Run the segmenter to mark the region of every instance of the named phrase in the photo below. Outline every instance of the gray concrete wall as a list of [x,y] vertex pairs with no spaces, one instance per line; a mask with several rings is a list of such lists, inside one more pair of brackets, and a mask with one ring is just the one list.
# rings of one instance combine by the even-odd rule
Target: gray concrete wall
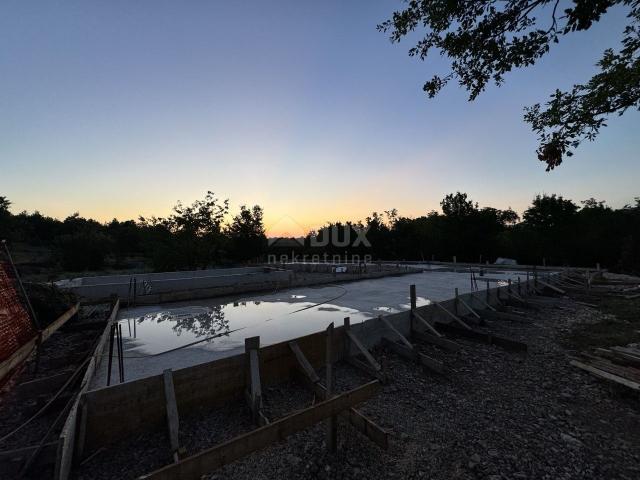
[[287,284],[290,279],[291,272],[261,267],[218,269],[181,272],[170,272],[92,277],[87,277],[59,283],[60,287],[71,291],[87,301],[104,300],[115,294],[124,301],[128,299],[130,294],[130,283],[133,279],[136,283],[136,297],[142,301],[145,296],[156,296],[173,292],[231,287],[242,285],[279,284]]

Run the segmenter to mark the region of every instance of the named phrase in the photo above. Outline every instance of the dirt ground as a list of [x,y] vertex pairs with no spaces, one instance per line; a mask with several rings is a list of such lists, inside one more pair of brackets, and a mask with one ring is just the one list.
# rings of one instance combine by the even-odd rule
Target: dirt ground
[[[108,305],[80,309],[78,316],[72,319],[42,344],[39,361],[36,368],[35,355],[11,376],[0,392],[0,439],[26,422],[53,398],[64,382],[83,362],[93,351],[97,337],[103,331],[108,313]],[[44,412],[16,433],[0,443],[0,453],[38,445],[67,403],[73,400],[79,381],[63,392]],[[53,478],[52,449],[45,448],[28,473],[27,478],[47,478]],[[0,455],[0,479],[14,479],[24,464],[28,455],[18,454],[12,456]],[[65,376],[62,382],[41,387],[34,387],[27,391],[21,386],[33,381],[50,379],[57,376]],[[64,421],[52,431],[46,443],[55,441]],[[82,379],[83,371],[78,374],[78,380]]]
[[[571,356],[588,347],[634,342],[640,325],[640,301],[605,297],[597,299],[598,309],[566,299],[549,299],[535,309],[521,310],[529,322],[492,321],[486,328],[491,332],[529,343],[528,355],[507,352],[497,347],[456,339],[463,347],[458,353],[447,352],[430,345],[420,345],[421,352],[444,361],[448,371],[444,377],[430,373],[381,348],[373,353],[385,366],[392,381],[384,385],[379,394],[358,408],[391,433],[389,450],[383,451],[342,421],[339,425],[337,455],[326,453],[322,423],[269,448],[254,453],[207,476],[211,479],[390,479],[583,479],[587,478],[640,479],[640,404],[638,395],[603,382],[568,364]],[[142,434],[104,450],[80,466],[75,475],[79,479],[134,478],[172,461],[165,431]],[[180,438],[190,455],[253,428],[242,398],[224,408],[181,415]],[[312,404],[313,396],[295,383],[289,383],[265,390],[265,414],[273,420],[295,410]],[[372,379],[347,364],[337,364],[336,381],[340,392]]]

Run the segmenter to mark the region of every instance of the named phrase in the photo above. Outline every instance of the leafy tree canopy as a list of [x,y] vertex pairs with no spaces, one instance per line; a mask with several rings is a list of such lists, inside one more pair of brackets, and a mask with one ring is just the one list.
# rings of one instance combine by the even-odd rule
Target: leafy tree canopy
[[563,36],[579,31],[587,30],[614,6],[621,5],[628,9],[628,23],[622,34],[622,46],[617,50],[607,48],[597,65],[600,71],[585,83],[576,85],[568,92],[556,90],[544,106],[537,104],[525,109],[525,119],[539,136],[538,159],[546,163],[548,171],[561,164],[564,155],[571,156],[573,150],[584,140],[593,140],[610,115],[617,114],[622,115],[628,108],[640,108],[640,59],[638,53],[640,45],[640,0],[573,0],[565,2],[558,0],[409,0],[404,10],[396,11],[390,19],[378,25],[378,29],[389,34],[391,41],[395,43],[416,30],[424,31],[424,35],[408,53],[423,60],[434,50],[451,60],[451,70],[443,75],[435,75],[424,84],[423,89],[431,99],[449,82],[454,79],[469,91],[470,100],[475,99],[486,87],[488,83],[502,84],[506,73],[515,68],[530,66],[550,51],[551,43],[558,43]]

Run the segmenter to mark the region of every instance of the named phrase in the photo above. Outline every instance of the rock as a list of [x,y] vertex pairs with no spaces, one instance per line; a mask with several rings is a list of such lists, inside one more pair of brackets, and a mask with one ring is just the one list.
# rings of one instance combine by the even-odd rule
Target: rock
[[577,446],[582,446],[583,444],[581,441],[574,437],[568,434],[562,433],[561,432],[560,436],[562,440],[570,444]]

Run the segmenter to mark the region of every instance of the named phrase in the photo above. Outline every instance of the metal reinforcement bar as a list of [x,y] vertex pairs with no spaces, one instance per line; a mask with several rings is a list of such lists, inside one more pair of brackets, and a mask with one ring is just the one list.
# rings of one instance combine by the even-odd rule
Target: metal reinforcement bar
[[[109,315],[106,326],[90,359],[82,381],[80,392],[67,417],[58,438],[58,451],[54,478],[58,480],[67,480],[70,476],[74,458],[78,459],[82,456],[84,447],[84,440],[86,433],[86,415],[87,409],[83,396],[88,390],[91,381],[102,360],[103,352],[107,342],[111,326],[115,322],[121,302],[117,298]],[[80,416],[80,422],[77,421]]]
[[211,472],[248,454],[283,440],[293,434],[310,427],[326,419],[367,400],[379,391],[380,383],[376,380],[302,410],[235,438],[155,471],[138,478],[153,480],[195,480],[206,474]]

